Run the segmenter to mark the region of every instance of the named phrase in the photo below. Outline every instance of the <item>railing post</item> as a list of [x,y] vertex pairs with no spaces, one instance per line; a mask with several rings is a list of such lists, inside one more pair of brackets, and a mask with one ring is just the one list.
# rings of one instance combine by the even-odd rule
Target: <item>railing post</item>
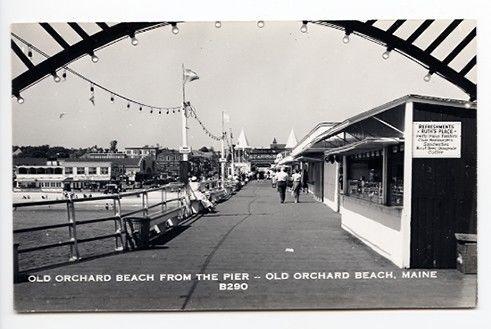
[[145,190],[142,195],[142,213],[144,217],[148,217],[148,192]]
[[114,221],[115,223],[115,234],[118,234],[115,238],[115,251],[122,251],[126,249],[126,243],[124,243],[123,238],[123,225],[121,215],[121,202],[120,197],[118,194],[117,198],[113,199],[113,207],[114,217],[116,217]]
[[19,266],[18,253],[19,243],[14,243],[13,250],[13,267],[14,283],[16,283],[20,282],[19,271]]
[[161,209],[163,213],[165,210],[165,197],[164,195],[165,191],[165,187],[164,187],[160,190],[161,198]]
[[178,190],[178,205],[181,210],[179,211],[180,216],[179,220],[181,221],[185,219],[187,211],[190,211],[191,214],[192,212],[190,209],[190,204],[186,204],[185,206],[185,202],[187,194],[185,193],[181,198],[181,190],[184,189],[184,192],[186,187],[184,186],[185,187],[180,187]]
[[69,236],[71,244],[70,245],[70,257],[69,261],[75,261],[79,259],[80,259],[80,257],[77,238],[76,221],[75,216],[75,209],[73,200],[70,198],[67,202],[67,210],[68,220],[69,224],[71,224],[69,227]]

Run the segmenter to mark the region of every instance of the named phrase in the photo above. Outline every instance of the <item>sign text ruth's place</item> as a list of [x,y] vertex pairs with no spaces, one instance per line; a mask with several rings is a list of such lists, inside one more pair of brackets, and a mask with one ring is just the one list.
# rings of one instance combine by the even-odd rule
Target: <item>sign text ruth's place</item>
[[418,158],[461,158],[461,122],[449,122],[445,121],[441,122],[431,121],[426,122],[413,122],[413,157]]

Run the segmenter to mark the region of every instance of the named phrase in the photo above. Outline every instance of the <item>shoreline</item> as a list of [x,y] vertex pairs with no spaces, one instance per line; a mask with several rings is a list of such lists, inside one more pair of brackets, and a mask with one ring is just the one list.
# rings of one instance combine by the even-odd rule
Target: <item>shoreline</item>
[[[29,191],[13,191],[13,202],[17,203],[42,201],[53,200],[65,200],[64,192]],[[101,208],[106,209],[106,205],[112,208],[113,204],[113,199],[108,199],[106,200],[97,200],[81,202],[77,202],[76,208]],[[128,196],[120,198],[121,206],[142,206],[142,198],[137,196]],[[148,204],[150,205],[162,202],[162,193],[159,191],[148,192]],[[31,206],[17,209],[45,209],[64,209],[66,208],[65,204],[57,204],[55,205]],[[100,192],[80,192],[75,194],[77,199],[82,199],[86,196],[98,197],[108,195]],[[166,192],[166,199],[172,199],[177,197],[177,192]]]

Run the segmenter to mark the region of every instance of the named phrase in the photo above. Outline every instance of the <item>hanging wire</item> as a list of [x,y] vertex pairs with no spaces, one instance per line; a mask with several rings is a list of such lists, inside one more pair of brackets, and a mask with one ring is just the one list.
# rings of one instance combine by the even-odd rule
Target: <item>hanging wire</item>
[[[162,106],[157,106],[149,104],[144,103],[123,95],[100,84],[94,81],[80,73],[72,69],[67,65],[60,67],[68,72],[89,83],[91,86],[96,87],[108,93],[108,94],[121,99],[129,103],[135,104],[141,107],[151,108],[163,111],[171,110],[173,111],[181,109],[181,106],[166,107]],[[31,43],[16,34],[11,31],[11,35],[17,40],[25,45],[30,49],[41,55],[46,58],[50,57],[49,55]],[[46,76],[31,85],[32,86],[42,81]]]

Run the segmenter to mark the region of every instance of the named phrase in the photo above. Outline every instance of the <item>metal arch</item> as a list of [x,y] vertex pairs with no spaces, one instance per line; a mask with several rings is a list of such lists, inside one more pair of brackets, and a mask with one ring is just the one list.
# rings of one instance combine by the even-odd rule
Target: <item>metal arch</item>
[[[426,20],[405,40],[398,37],[393,34],[400,26],[404,24],[405,20],[397,20],[385,31],[374,26],[375,20],[370,20],[366,22],[341,20],[339,21],[310,21],[313,23],[338,29],[343,30],[348,34],[355,33],[371,41],[385,45],[389,51],[393,50],[397,51],[428,69],[430,74],[438,74],[467,93],[472,101],[476,99],[477,87],[475,83],[466,78],[466,74],[476,65],[477,60],[475,56],[458,72],[449,66],[450,62],[455,58],[476,35],[476,28],[470,33],[442,61],[430,55],[452,31],[459,25],[462,20],[455,20],[424,50],[414,45],[414,41],[430,26],[433,20]],[[105,23],[96,23],[102,30],[90,36],[76,23],[68,23],[83,40],[71,46],[47,23],[40,23],[46,32],[64,49],[35,66],[21,52],[13,41],[12,48],[29,69],[12,80],[12,94],[18,96],[20,92],[49,74],[53,74],[59,69],[86,54],[93,54],[95,50],[108,45],[117,40],[127,36],[131,36],[140,31],[170,24],[173,25],[177,22],[146,22],[141,23],[120,23],[111,27]]]
[[[140,23],[120,23],[110,27],[104,23],[96,23],[102,30],[90,36],[86,34],[81,41],[70,46],[46,23],[41,23],[41,26],[64,48],[59,52],[36,65],[30,65],[26,64],[28,70],[19,75],[12,80],[12,95],[19,95],[21,91],[27,88],[47,75],[53,74],[59,69],[87,54],[91,54],[96,50],[126,36],[132,36],[139,31],[160,26],[171,24],[170,22],[144,22]],[[75,27],[72,23],[71,28]]]
[[462,20],[455,20],[432,42],[428,48],[424,50],[414,45],[413,42],[428,28],[432,21],[428,20],[422,23],[418,29],[406,40],[400,38],[392,33],[404,22],[399,19],[392,27],[385,31],[374,26],[375,20],[365,22],[357,21],[343,21],[316,21],[310,22],[317,24],[343,30],[348,34],[353,33],[360,35],[374,42],[384,44],[388,50],[394,50],[399,52],[428,69],[430,74],[438,74],[453,84],[460,88],[469,95],[471,101],[475,101],[477,94],[477,85],[465,76],[476,65],[476,57],[474,56],[459,73],[448,65],[476,35],[475,29],[458,45],[451,52],[442,62],[430,54],[457,26]]

